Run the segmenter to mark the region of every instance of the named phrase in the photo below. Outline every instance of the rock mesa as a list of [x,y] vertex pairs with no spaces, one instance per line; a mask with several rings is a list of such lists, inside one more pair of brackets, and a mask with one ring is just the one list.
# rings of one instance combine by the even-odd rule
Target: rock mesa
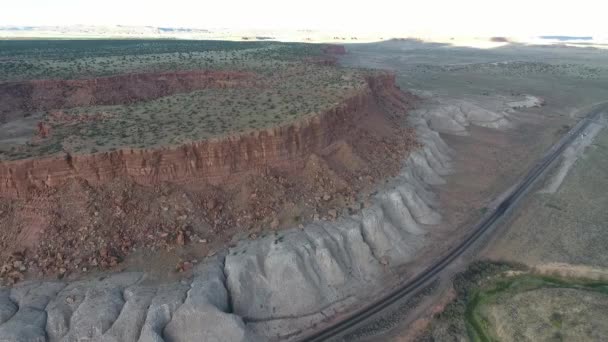
[[385,93],[398,92],[393,74],[382,74],[368,77],[367,85],[336,106],[316,115],[303,118],[294,122],[258,131],[189,143],[177,146],[145,149],[127,148],[108,152],[84,155],[66,155],[0,162],[0,197],[24,197],[45,189],[58,187],[69,179],[81,178],[94,185],[98,185],[117,177],[127,177],[142,185],[152,185],[164,182],[186,183],[200,180],[216,184],[239,176],[246,172],[263,170],[269,167],[292,168],[301,164],[310,153],[316,153],[348,134],[348,127],[367,115],[374,115],[377,97]]

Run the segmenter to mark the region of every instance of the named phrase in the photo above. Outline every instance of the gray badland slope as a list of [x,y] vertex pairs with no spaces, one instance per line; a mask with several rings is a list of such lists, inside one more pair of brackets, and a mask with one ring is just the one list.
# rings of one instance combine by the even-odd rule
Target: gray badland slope
[[[410,262],[428,242],[427,234],[441,219],[432,187],[446,182],[444,178],[452,169],[450,149],[432,127],[442,111],[433,107],[414,112],[409,119],[422,146],[408,156],[399,175],[378,192],[371,205],[358,214],[332,222],[317,221],[302,229],[296,228],[252,241],[244,241],[235,247],[197,266],[191,279],[160,285],[149,285],[145,273],[121,273],[103,278],[70,282],[30,282],[0,290],[0,341],[253,341],[286,338],[321,321],[336,310],[348,307],[367,294],[381,289],[389,271]],[[464,128],[470,123],[496,122],[497,115],[506,121],[507,114],[488,114],[488,109],[469,116],[470,108],[460,103],[447,105],[459,107],[458,121]]]

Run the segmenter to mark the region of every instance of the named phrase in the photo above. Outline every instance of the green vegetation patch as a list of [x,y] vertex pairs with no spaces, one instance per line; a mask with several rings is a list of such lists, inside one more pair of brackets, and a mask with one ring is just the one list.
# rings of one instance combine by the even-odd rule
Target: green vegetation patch
[[[3,157],[7,159],[18,159],[61,152],[78,153],[91,153],[109,151],[123,147],[142,148],[177,145],[235,133],[240,133],[280,125],[318,113],[335,105],[352,95],[353,91],[365,85],[364,78],[352,71],[333,68],[301,65],[299,74],[291,73],[289,82],[271,81],[279,83],[261,89],[250,87],[220,89],[212,88],[164,97],[154,100],[125,105],[81,107],[60,111],[62,120],[56,120],[51,112],[42,114],[46,123],[51,127],[49,137],[25,144],[6,148]],[[317,83],[323,83],[322,87],[313,86]]]
[[69,79],[108,76],[127,73],[142,72],[155,72],[204,69],[209,70],[236,70],[245,69],[265,74],[272,73],[275,68],[291,61],[298,61],[321,54],[321,45],[311,44],[268,42],[195,41],[145,40],[83,40],[65,41],[59,40],[37,41],[0,41],[0,81],[17,81],[37,79]]
[[605,319],[608,312],[608,283],[531,274],[522,265],[481,262],[474,264],[466,271],[456,276],[453,283],[458,297],[436,318],[428,332],[421,340],[432,341],[455,340],[463,340],[490,342],[498,341],[598,341],[608,336],[608,326]]
[[473,341],[597,341],[600,336],[608,337],[608,324],[602,324],[608,314],[608,284],[526,274],[497,280],[478,290],[468,304],[465,317],[469,327],[469,335]]
[[[109,151],[121,148],[145,148],[175,145],[280,125],[325,111],[341,103],[365,86],[365,71],[331,66],[314,63],[315,58],[323,58],[322,45],[291,43],[263,42],[183,41],[130,41],[0,41],[0,81],[21,81],[35,79],[73,79],[145,72],[163,72],[181,70],[242,71],[255,75],[255,84],[221,88],[210,88],[127,104],[90,106],[74,108],[59,108],[45,112],[18,113],[7,123],[0,135],[0,160],[13,160],[45,156],[61,153],[91,153]],[[48,132],[37,135],[41,124]]]

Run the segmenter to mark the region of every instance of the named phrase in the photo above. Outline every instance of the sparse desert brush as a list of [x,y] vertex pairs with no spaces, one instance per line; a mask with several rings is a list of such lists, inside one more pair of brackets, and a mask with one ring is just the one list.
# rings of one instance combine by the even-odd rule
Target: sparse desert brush
[[[27,42],[0,42],[0,58],[6,57],[8,61],[0,64],[0,80],[25,80],[39,78],[81,78],[107,76],[128,73],[205,69],[219,71],[236,69],[256,75],[258,85],[247,87],[210,88],[143,101],[120,105],[80,107],[65,110],[66,114],[81,119],[92,113],[113,113],[102,120],[84,121],[73,125],[54,125],[52,138],[41,141],[38,145],[27,146],[21,153],[3,153],[3,158],[19,158],[26,153],[36,156],[61,152],[56,144],[71,136],[78,137],[71,142],[72,148],[79,151],[89,151],[93,148],[102,151],[129,146],[161,146],[180,140],[185,134],[192,141],[275,125],[328,109],[349,95],[348,91],[354,84],[365,85],[363,74],[357,70],[328,67],[304,62],[306,56],[318,56],[321,52],[317,45],[258,42],[247,43],[190,41],[163,42],[129,41],[88,41],[66,42],[48,42],[48,51]],[[234,65],[237,59],[242,66]]]

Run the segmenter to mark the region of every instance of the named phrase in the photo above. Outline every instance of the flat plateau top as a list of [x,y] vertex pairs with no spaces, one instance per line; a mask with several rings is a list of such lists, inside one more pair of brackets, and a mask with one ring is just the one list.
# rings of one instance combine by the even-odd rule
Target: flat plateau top
[[204,87],[141,100],[57,108],[22,110],[0,119],[0,160],[13,160],[39,157],[61,153],[91,153],[109,151],[125,147],[145,148],[175,145],[280,125],[327,110],[349,97],[366,84],[361,70],[333,67],[332,57],[325,54],[322,45],[260,42],[145,41],[0,41],[0,84],[35,83],[39,80],[83,80],[132,74],[210,71],[221,74],[234,72],[248,75],[246,84]]

